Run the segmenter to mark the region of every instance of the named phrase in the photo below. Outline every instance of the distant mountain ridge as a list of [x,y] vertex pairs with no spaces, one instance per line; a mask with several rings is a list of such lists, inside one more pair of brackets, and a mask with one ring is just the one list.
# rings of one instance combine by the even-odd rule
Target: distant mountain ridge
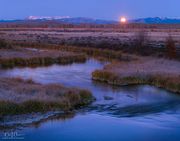
[[30,16],[26,18],[28,19],[26,20],[57,20],[62,19],[71,18],[68,16]]
[[155,24],[180,24],[180,18],[168,18],[164,17],[166,18],[154,17],[150,17],[148,18],[143,18],[131,20],[128,22],[135,23],[140,23]]
[[[30,16],[25,19],[21,20],[0,20],[0,23],[21,22],[26,22],[31,21],[35,22],[50,21],[54,21],[58,23],[78,24],[119,24],[119,21],[97,19],[82,17],[78,17],[72,18],[68,16],[57,16],[51,17],[45,16]],[[142,18],[130,20],[128,20],[128,23],[136,23],[153,24],[180,24],[180,18],[164,18],[154,17],[150,17],[148,18]]]
[[[120,22],[117,21],[109,20],[105,20],[89,18],[82,17],[72,18],[68,16],[62,16],[64,17],[59,16],[53,17],[39,17],[31,16],[27,18],[30,20],[38,19],[41,20],[55,20],[67,23],[78,24],[82,23],[103,24],[116,24]],[[180,17],[179,19],[177,18],[167,18],[153,17],[150,17],[146,18],[141,18],[132,20],[128,20],[129,23],[139,23],[156,24],[171,24],[175,23],[179,24],[180,22]]]
[[107,20],[97,19],[82,17],[74,17],[76,18],[72,17],[72,18],[68,16],[64,16],[60,17],[62,16],[48,17],[41,17],[31,16],[26,19],[28,20],[44,20],[42,21],[47,20],[55,20],[59,22],[65,23],[76,24],[83,24],[81,23],[88,24],[113,24],[118,23],[117,21]]

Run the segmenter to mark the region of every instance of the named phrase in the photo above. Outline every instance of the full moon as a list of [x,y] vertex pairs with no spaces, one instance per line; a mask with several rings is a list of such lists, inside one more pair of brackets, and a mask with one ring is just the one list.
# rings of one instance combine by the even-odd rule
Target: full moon
[[121,17],[120,22],[122,23],[126,23],[127,21],[128,20],[124,17]]

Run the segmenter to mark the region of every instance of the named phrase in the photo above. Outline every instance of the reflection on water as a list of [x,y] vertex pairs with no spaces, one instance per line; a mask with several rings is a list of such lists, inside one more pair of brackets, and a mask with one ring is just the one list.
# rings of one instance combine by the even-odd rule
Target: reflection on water
[[105,64],[92,59],[83,64],[75,64],[63,66],[55,65],[47,67],[31,68],[17,68],[9,70],[4,70],[0,72],[0,76],[13,77],[22,77],[26,79],[30,78],[37,82],[45,84],[52,83],[60,83],[70,87],[79,87],[91,90],[97,100],[97,101],[87,108],[82,110],[86,113],[83,115],[79,114],[72,118],[64,121],[58,120],[45,121],[42,125],[38,124],[37,128],[30,127],[22,130],[22,131],[26,136],[27,140],[39,139],[40,140],[47,140],[51,139],[56,140],[111,140],[128,140],[132,139],[141,140],[171,140],[180,139],[180,97],[177,95],[164,90],[149,86],[136,86],[114,87],[104,84],[91,81],[91,72],[97,69],[102,69]]
[[[160,128],[153,124],[146,122],[143,123],[135,120],[133,120],[126,118],[120,118],[122,119],[107,116],[103,115],[91,114],[87,114],[85,115],[78,115],[72,119],[69,120],[64,122],[65,121],[51,121],[47,122],[44,124],[38,129],[30,128],[24,130],[25,137],[28,141],[29,140],[33,141],[33,139],[40,140],[42,140],[42,136],[44,141],[48,141],[50,140],[57,141],[61,140],[66,141],[73,141],[71,140],[80,141],[85,141],[83,140],[90,141],[97,141],[101,140],[106,141],[120,141],[118,140],[126,141],[130,141],[134,140],[141,141],[178,141],[180,140],[179,131],[179,127],[175,128],[167,127],[162,127]],[[157,121],[154,123],[158,123]]]
[[50,111],[52,112],[48,112],[41,114],[43,113],[34,113],[19,115],[12,115],[8,117],[4,118],[3,117],[3,121],[0,120],[0,131],[3,131],[14,130],[18,129],[22,127],[33,127],[37,128],[41,126],[41,124],[42,124],[48,121],[53,120],[53,121],[58,120],[65,121],[72,118],[76,115],[74,111],[69,112],[65,113],[60,111]]

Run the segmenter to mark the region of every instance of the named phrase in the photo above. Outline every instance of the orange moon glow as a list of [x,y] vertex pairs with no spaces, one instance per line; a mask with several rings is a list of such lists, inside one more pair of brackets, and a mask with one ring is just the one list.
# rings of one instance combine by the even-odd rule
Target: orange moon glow
[[126,23],[127,21],[128,20],[124,17],[121,17],[120,22],[122,23]]

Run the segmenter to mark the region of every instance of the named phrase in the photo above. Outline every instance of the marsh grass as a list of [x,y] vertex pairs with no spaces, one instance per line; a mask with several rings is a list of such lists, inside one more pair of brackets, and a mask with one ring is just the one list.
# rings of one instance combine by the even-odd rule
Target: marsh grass
[[121,60],[122,58],[122,52],[120,51],[116,51],[105,49],[92,48],[88,47],[83,47],[67,46],[62,46],[58,49],[66,51],[77,52],[77,53],[80,52],[86,53],[88,55],[92,57],[103,57],[110,60],[112,59],[116,59]]
[[[10,53],[5,56],[6,57],[1,56],[0,59],[0,64],[2,68],[12,68],[16,66],[29,66],[33,67],[40,66],[47,66],[53,64],[70,64],[76,62],[85,62],[87,58],[86,59],[86,55],[80,54],[74,54],[60,55],[56,55],[56,52],[53,53],[55,53],[54,56],[50,56],[48,53],[46,56],[46,54],[42,52],[43,53],[39,55],[29,56],[27,53],[28,57],[26,57],[26,53],[24,53],[24,56],[16,57],[11,55]],[[21,53],[22,53],[25,51],[17,50]],[[17,53],[16,51],[17,55],[15,56],[18,56],[18,51]],[[11,50],[7,51],[10,52],[11,52]],[[1,50],[0,53],[1,55]]]
[[67,112],[68,111],[80,108],[89,104],[94,100],[94,98],[91,93],[87,90],[85,90],[74,88],[67,88],[62,86],[58,84],[55,84],[43,85],[35,83],[31,80],[23,80],[19,78],[2,78],[1,77],[0,82],[1,87],[0,88],[2,93],[0,95],[1,99],[0,100],[0,117],[7,115],[22,114],[37,112],[57,111],[58,110]]
[[55,45],[35,43],[17,43],[15,44],[22,47],[29,46],[30,46],[34,48],[43,49],[54,49],[62,51],[72,52],[77,53],[84,53],[91,57],[98,57],[105,58],[107,60],[111,60],[113,59],[127,61],[131,60],[133,58],[132,55],[126,54],[127,53],[122,53],[122,51],[118,50],[114,50],[110,48],[103,48],[101,47],[99,48],[83,46],[79,46],[63,45]]
[[0,114],[1,116],[10,115],[23,114],[35,112],[44,112],[56,110],[62,110],[66,111],[70,109],[70,105],[69,105],[68,101],[58,102],[52,102],[36,100],[29,100],[22,103],[17,103],[10,101],[0,101]]
[[128,85],[145,84],[152,85],[158,87],[163,88],[176,93],[180,93],[180,77],[171,77],[163,75],[158,74],[150,75],[139,75],[121,76],[114,73],[102,70],[97,70],[92,73],[92,79],[98,81],[104,82],[109,84],[122,86],[123,85]]

